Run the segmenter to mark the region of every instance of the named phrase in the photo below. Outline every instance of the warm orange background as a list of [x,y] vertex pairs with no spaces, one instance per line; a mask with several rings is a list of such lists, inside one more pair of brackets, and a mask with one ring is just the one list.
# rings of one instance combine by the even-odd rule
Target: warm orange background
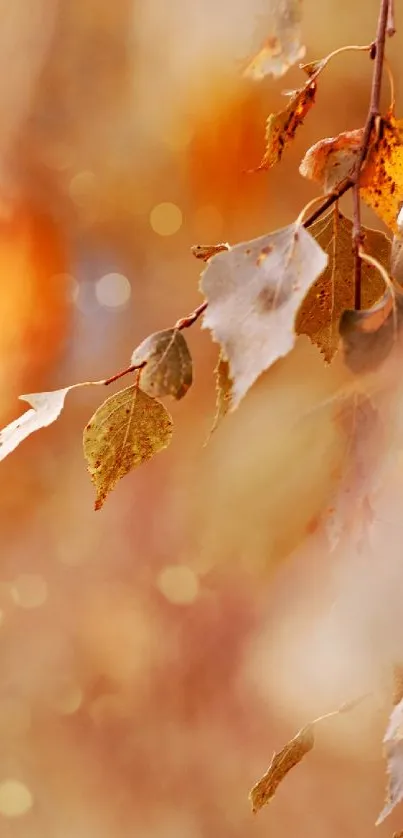
[[[306,339],[257,383],[236,414],[225,420],[207,448],[203,447],[214,412],[215,346],[197,324],[187,335],[195,363],[195,384],[182,403],[171,405],[176,430],[170,449],[120,483],[100,513],[93,513],[94,494],[82,457],[81,430],[102,397],[97,389],[71,393],[59,423],[33,436],[1,464],[0,665],[0,786],[9,779],[23,783],[33,796],[31,809],[19,817],[0,816],[0,838],[243,838],[254,835],[368,838],[383,802],[384,770],[380,747],[388,711],[385,695],[391,662],[402,656],[402,466],[399,431],[394,435],[390,469],[379,499],[371,543],[359,554],[347,542],[331,555],[317,527],[346,448],[327,408],[300,417],[335,390],[345,375],[339,364],[327,370]],[[265,4],[259,0],[171,0],[35,0],[14,0],[0,11],[0,190],[0,418],[3,426],[23,409],[16,396],[110,375],[127,364],[134,347],[150,332],[170,325],[197,306],[199,265],[190,255],[191,244],[243,240],[291,222],[316,191],[297,174],[304,150],[317,139],[362,125],[368,104],[371,66],[365,53],[337,57],[320,80],[316,105],[278,169],[269,173],[245,175],[262,157],[265,116],[282,105],[281,90],[298,86],[303,76],[295,67],[283,80],[254,83],[241,77],[242,62],[264,37]],[[376,694],[358,711],[323,725],[315,751],[292,773],[269,808],[252,817],[247,793],[279,747],[307,720],[368,689]],[[369,42],[375,33],[377,1],[305,0],[304,36],[310,61],[343,44]],[[131,295],[124,306],[105,306],[98,281],[113,271],[129,279]],[[152,228],[149,213],[163,201],[178,206],[183,220],[178,232],[164,237]],[[399,87],[403,31],[387,48]],[[380,838],[403,826],[402,811],[376,831]]]

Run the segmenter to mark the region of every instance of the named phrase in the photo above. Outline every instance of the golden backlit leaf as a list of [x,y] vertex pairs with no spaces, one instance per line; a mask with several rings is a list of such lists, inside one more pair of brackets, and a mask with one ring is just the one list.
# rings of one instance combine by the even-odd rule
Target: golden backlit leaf
[[274,754],[270,765],[267,771],[251,790],[249,797],[252,804],[252,808],[253,812],[257,812],[272,799],[279,785],[291,769],[301,762],[302,758],[314,747],[314,728],[313,724],[308,724],[298,732],[294,738],[289,742],[285,746],[280,752]]
[[323,188],[325,193],[333,191],[343,180],[351,175],[357,162],[363,135],[363,128],[342,133],[335,137],[322,139],[309,148],[301,162],[299,171],[302,176],[319,183]]
[[[325,270],[309,290],[298,311],[295,322],[296,334],[306,334],[323,354],[326,361],[330,363],[336,352],[340,342],[339,327],[340,317],[345,310],[354,308],[354,256],[352,246],[352,222],[348,219],[336,208],[320,218],[310,228],[310,233],[329,257]],[[361,274],[362,278],[362,307],[368,308],[381,298],[384,292],[384,282],[375,267],[363,262]],[[363,228],[365,235],[365,249],[377,259],[388,270],[391,246],[387,237],[379,231]]]
[[119,480],[136,467],[150,459],[158,452],[167,447],[172,438],[172,419],[162,404],[146,394],[135,384],[109,397],[97,410],[84,430],[83,439],[84,454],[89,472],[97,493],[95,505],[96,510],[101,508],[107,496]]
[[286,108],[268,117],[266,124],[265,140],[266,144],[266,150],[261,162],[256,170],[269,169],[280,161],[284,150],[293,141],[297,128],[302,124],[305,117],[315,101],[316,87],[316,82],[308,82],[302,89],[292,92]]
[[258,53],[250,60],[244,72],[245,76],[258,80],[268,75],[279,77],[285,74],[289,68],[305,55],[305,47],[301,45],[302,0],[271,0],[267,5],[269,18],[265,24],[268,34]]
[[194,245],[190,248],[192,253],[196,258],[206,262],[213,256],[218,253],[229,249],[230,245],[227,243],[220,243],[215,245]]
[[261,373],[290,351],[295,344],[294,318],[300,304],[310,287],[325,268],[328,257],[307,230],[300,223],[296,222],[287,227],[245,243],[238,244],[227,251],[217,254],[204,270],[201,279],[201,291],[209,303],[204,316],[203,327],[211,330],[214,340],[220,343],[222,358],[229,362],[230,376],[233,381],[231,410],[235,409],[248,390]]
[[231,379],[228,361],[223,358],[220,354],[215,371],[216,379],[216,412],[210,434],[209,439],[229,410],[231,406],[232,396],[232,390],[233,384]]
[[141,372],[141,389],[151,397],[162,397],[168,394],[178,400],[186,394],[192,383],[193,374],[192,369],[192,358],[186,341],[181,331],[177,329],[169,329],[150,334],[134,351],[131,358],[131,365],[139,365],[146,363]]
[[51,424],[58,418],[63,408],[66,395],[75,385],[60,390],[26,395],[21,395],[19,398],[32,406],[24,414],[0,431],[0,460],[3,460],[9,454],[16,449],[19,444],[34,432]]
[[368,156],[366,164],[361,176],[361,188],[360,193],[364,201],[368,204],[393,232],[398,232],[397,220],[403,198],[403,120],[397,121],[393,113],[389,112],[386,118],[382,119]]
[[392,811],[397,804],[403,800],[403,698],[394,708],[390,716],[388,727],[384,739],[384,750],[387,761],[388,783],[386,799],[384,807],[377,820],[376,825],[380,825]]

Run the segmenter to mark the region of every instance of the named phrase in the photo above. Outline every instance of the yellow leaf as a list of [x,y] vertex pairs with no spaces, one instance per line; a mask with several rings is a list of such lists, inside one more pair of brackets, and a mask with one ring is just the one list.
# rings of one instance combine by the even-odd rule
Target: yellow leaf
[[107,496],[119,480],[133,469],[150,459],[158,452],[169,445],[172,435],[172,419],[163,405],[140,390],[137,385],[132,385],[107,399],[97,410],[84,430],[83,439],[84,454],[89,472],[97,493],[95,505],[96,510],[101,508]]
[[211,430],[209,435],[209,439],[230,409],[232,398],[232,389],[233,385],[231,379],[228,361],[223,358],[221,353],[215,370],[216,380],[216,412]]
[[[323,273],[310,288],[297,313],[295,321],[296,334],[306,334],[324,355],[326,361],[330,363],[336,352],[340,342],[339,323],[343,311],[354,308],[354,256],[352,248],[352,223],[335,208],[316,221],[310,228],[310,233],[328,255],[329,260]],[[384,293],[384,283],[378,271],[368,263],[362,262],[361,281],[362,308],[370,308]],[[365,235],[365,248],[368,253],[376,257],[378,261],[388,269],[390,258],[391,244],[387,237],[379,231],[363,228]]]
[[265,137],[266,143],[266,150],[262,160],[257,169],[258,170],[270,168],[280,161],[284,150],[294,138],[297,129],[303,122],[306,115],[314,103],[316,91],[316,82],[308,82],[302,89],[295,91],[291,94],[286,108],[275,114],[270,115],[267,120]]
[[378,131],[378,135],[371,147],[360,181],[362,198],[368,204],[393,232],[398,232],[397,219],[401,206],[403,191],[403,120],[397,121],[393,113],[389,112],[386,118],[382,118]]
[[172,328],[153,333],[142,342],[134,351],[131,358],[131,364],[140,366],[144,362],[145,364],[140,377],[142,391],[153,397],[159,397],[170,395],[179,400],[185,395],[192,383],[192,360],[187,343],[182,333],[177,329]]
[[257,812],[272,799],[279,785],[291,769],[299,763],[303,758],[314,746],[314,729],[313,724],[308,724],[298,732],[294,738],[289,742],[285,746],[280,752],[274,754],[270,765],[267,771],[252,789],[249,796],[252,804],[253,812]]

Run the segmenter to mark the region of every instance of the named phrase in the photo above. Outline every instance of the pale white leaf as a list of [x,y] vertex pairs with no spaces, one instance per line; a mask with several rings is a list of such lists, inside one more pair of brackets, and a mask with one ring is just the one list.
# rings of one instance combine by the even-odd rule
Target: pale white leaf
[[51,424],[58,418],[63,408],[66,395],[75,385],[54,391],[22,395],[19,398],[31,405],[31,408],[0,431],[0,460],[2,460],[18,447],[19,444],[34,432]]

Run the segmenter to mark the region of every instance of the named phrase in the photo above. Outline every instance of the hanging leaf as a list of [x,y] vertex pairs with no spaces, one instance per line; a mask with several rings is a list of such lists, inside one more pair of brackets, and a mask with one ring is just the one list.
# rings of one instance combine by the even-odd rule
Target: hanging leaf
[[[343,311],[354,308],[354,255],[352,247],[352,222],[335,208],[315,222],[310,228],[310,233],[329,257],[325,270],[309,290],[298,311],[295,322],[296,334],[306,334],[323,354],[326,361],[330,363],[336,352],[340,343],[339,324]],[[363,262],[361,272],[361,290],[362,308],[368,308],[381,298],[384,292],[384,283],[378,271],[372,266]],[[365,249],[371,254],[388,270],[391,246],[387,237],[379,231],[363,228],[365,236]]]
[[249,796],[252,804],[252,809],[255,814],[258,811],[272,799],[279,785],[292,768],[299,764],[303,758],[314,747],[314,729],[312,724],[308,724],[296,734],[296,736],[289,742],[285,746],[280,752],[274,754],[270,765],[267,771],[252,789]]
[[398,233],[398,216],[401,206],[403,191],[403,120],[396,121],[393,111],[389,111],[386,117],[381,120],[368,155],[367,162],[361,176],[361,195],[364,200],[394,233]]
[[230,373],[228,361],[223,358],[221,353],[215,370],[216,382],[216,412],[211,430],[209,435],[209,439],[230,409],[232,398],[232,389],[233,385],[230,377]]
[[63,408],[66,395],[70,390],[79,385],[73,385],[59,390],[54,391],[24,395],[18,397],[32,406],[31,409],[27,410],[24,414],[0,431],[0,460],[2,460],[16,448],[24,440],[34,432],[51,424],[58,418]]
[[171,440],[172,432],[172,419],[163,405],[143,392],[134,384],[108,398],[97,410],[84,430],[83,439],[84,454],[89,472],[97,493],[95,505],[96,510],[101,508],[106,498],[120,479],[136,467],[150,459],[158,452],[167,447]]
[[268,35],[259,51],[248,64],[244,71],[244,75],[257,80],[269,75],[279,77],[285,74],[289,68],[305,55],[305,47],[301,45],[301,36],[302,4],[301,0],[272,0],[268,5],[269,18],[267,26]]
[[161,397],[169,395],[179,400],[186,394],[192,383],[192,358],[186,341],[182,333],[177,329],[168,329],[151,334],[133,351],[130,364],[137,365],[146,364],[141,372],[141,389],[151,397]]
[[388,783],[386,801],[384,807],[377,820],[376,825],[381,824],[394,808],[403,798],[403,698],[394,708],[390,716],[389,722],[384,739],[384,748],[387,761]]
[[220,252],[228,250],[230,246],[228,243],[220,243],[215,245],[192,245],[191,250],[192,254],[198,259],[207,262],[211,257]]
[[331,192],[346,178],[352,174],[356,165],[360,152],[363,134],[363,128],[347,132],[343,132],[336,137],[322,139],[308,149],[300,164],[299,171],[302,176],[318,183],[322,186],[325,193]]
[[208,307],[204,316],[203,328],[210,328],[215,340],[221,345],[222,357],[229,362],[230,374],[233,384],[231,411],[236,408],[249,388],[264,370],[291,350],[295,341],[294,316],[303,298],[314,281],[323,271],[327,263],[327,256],[305,228],[297,222],[289,226],[254,240],[234,246],[227,252],[217,254],[202,274],[201,289],[208,302]]
[[265,135],[266,149],[263,158],[256,171],[270,168],[280,161],[284,150],[293,140],[297,129],[303,122],[306,115],[313,105],[315,100],[316,88],[316,82],[310,82],[301,89],[290,93],[288,104],[286,108],[268,117],[266,124],[266,131]]

